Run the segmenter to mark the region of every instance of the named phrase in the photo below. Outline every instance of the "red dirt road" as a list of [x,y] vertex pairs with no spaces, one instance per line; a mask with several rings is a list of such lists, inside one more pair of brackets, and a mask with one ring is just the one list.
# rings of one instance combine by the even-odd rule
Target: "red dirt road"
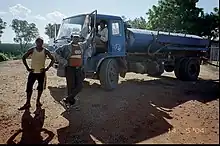
[[72,108],[68,113],[59,102],[66,93],[66,87],[65,79],[57,77],[55,69],[51,68],[47,74],[47,88],[44,92],[42,98],[43,107],[35,114],[35,102],[37,94],[35,89],[32,97],[32,106],[29,113],[28,111],[18,111],[17,109],[25,103],[26,97],[25,91],[27,74],[21,60],[0,63],[0,143],[27,143],[31,141],[33,143],[50,143],[54,144],[63,143],[194,143],[219,143],[219,73],[218,69],[212,69],[206,66],[202,66],[199,81],[195,82],[183,82],[176,80],[173,73],[166,73],[160,78],[154,78],[144,75],[131,73],[127,74],[125,79],[120,79],[120,84],[117,89],[111,92],[106,92],[101,89],[98,81],[86,79],[83,90],[79,95],[78,109]]

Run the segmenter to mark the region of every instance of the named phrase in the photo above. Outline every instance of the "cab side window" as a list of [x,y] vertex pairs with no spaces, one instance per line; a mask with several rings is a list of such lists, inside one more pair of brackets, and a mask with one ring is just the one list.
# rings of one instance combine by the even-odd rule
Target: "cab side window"
[[113,21],[112,24],[112,35],[118,36],[116,35],[121,35],[120,28],[120,23],[117,21]]

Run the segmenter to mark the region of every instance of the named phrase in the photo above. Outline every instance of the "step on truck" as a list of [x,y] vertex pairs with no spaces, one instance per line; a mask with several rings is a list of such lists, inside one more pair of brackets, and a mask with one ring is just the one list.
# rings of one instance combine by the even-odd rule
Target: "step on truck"
[[[146,74],[150,76],[157,77],[161,76],[164,72],[174,72],[177,79],[184,81],[193,81],[197,80],[200,72],[201,59],[207,53],[209,41],[198,36],[185,34],[156,31],[138,29],[134,29],[130,27],[123,21],[121,17],[117,16],[97,14],[97,10],[89,14],[83,14],[70,17],[63,19],[58,34],[54,40],[53,50],[60,46],[70,42],[72,33],[78,34],[85,39],[81,39],[86,44],[83,48],[83,67],[85,75],[85,78],[91,78],[100,80],[101,87],[107,90],[112,90],[116,88],[118,84],[119,76],[125,77],[126,73],[131,72],[142,74]],[[99,48],[94,39],[98,32],[99,26],[101,20],[105,20],[108,31],[108,40],[103,48]],[[59,61],[55,66],[57,69],[57,76],[63,77],[59,68]]]

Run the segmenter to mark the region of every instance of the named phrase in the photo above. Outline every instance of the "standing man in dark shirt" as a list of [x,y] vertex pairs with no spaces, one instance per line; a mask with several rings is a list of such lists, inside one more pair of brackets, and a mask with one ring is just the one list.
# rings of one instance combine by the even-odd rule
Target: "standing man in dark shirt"
[[83,85],[83,81],[82,62],[82,51],[79,45],[79,36],[77,35],[70,37],[72,38],[72,42],[57,49],[55,52],[56,59],[58,60],[59,64],[65,68],[65,75],[67,83],[68,96],[65,98],[63,100],[66,105],[71,105],[75,104],[76,98],[75,100],[75,96],[82,90]]

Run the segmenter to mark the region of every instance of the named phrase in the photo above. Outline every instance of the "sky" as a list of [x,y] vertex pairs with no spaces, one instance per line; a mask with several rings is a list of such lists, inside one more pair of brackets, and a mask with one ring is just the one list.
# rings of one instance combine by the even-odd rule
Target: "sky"
[[[54,1],[50,0],[2,0],[0,7],[0,16],[7,24],[7,26],[1,38],[0,38],[3,43],[12,43],[15,35],[13,31],[10,26],[12,20],[16,18],[23,20],[27,20],[29,23],[32,22],[36,24],[39,30],[40,35],[45,39],[45,42],[47,42],[49,38],[45,34],[45,28],[46,24],[51,23],[61,23],[62,19],[66,17],[84,13],[88,13],[98,9],[98,13],[105,14],[115,15],[120,16],[126,16],[126,18],[134,19],[135,17],[139,17],[141,16],[147,19],[146,13],[153,5],[157,5],[158,0],[139,0],[137,1],[133,0],[127,1],[129,0],[111,0],[107,1],[101,0],[58,0]],[[197,6],[203,8],[205,12],[210,13],[214,7],[219,7],[219,0],[199,0]]]

